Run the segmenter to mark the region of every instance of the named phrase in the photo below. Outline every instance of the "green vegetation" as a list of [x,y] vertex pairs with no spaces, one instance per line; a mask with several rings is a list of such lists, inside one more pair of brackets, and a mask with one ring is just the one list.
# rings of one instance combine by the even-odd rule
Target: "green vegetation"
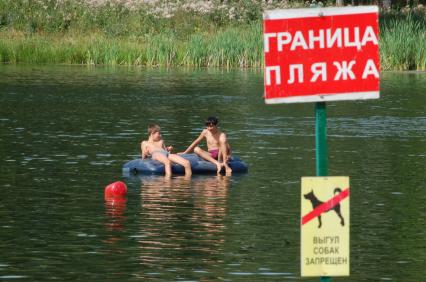
[[383,70],[426,70],[426,18],[424,14],[409,13],[405,15],[399,15],[389,14],[382,18],[380,26],[380,44],[381,66]]
[[187,40],[183,40],[172,34],[151,34],[142,38],[132,37],[111,37],[102,33],[84,34],[69,33],[65,36],[61,34],[40,34],[30,35],[20,32],[0,32],[0,62],[20,63],[18,62],[41,64],[45,63],[86,64],[128,65],[167,66],[197,66],[260,67],[262,58],[261,25],[248,25],[243,27],[230,27],[215,33],[195,33],[189,36]]
[[[168,66],[211,66],[234,67],[259,67],[263,64],[262,29],[261,15],[263,9],[282,8],[289,7],[288,2],[278,1],[208,1],[176,3],[172,1],[100,0],[0,0],[0,62],[10,63],[59,64],[86,64]],[[426,10],[422,5],[417,8],[382,14],[380,20],[380,50],[383,70],[426,70]],[[295,2],[290,6],[299,7],[306,5]]]

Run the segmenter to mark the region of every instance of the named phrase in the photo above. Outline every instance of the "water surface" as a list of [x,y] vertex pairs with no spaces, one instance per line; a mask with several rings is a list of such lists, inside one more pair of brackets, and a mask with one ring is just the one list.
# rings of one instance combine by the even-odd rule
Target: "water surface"
[[[70,280],[95,281],[289,281],[300,280],[299,236],[300,206],[300,176],[315,176],[314,104],[300,104],[265,106],[262,100],[263,84],[262,74],[255,70],[220,70],[107,68],[0,66],[0,185],[2,193],[0,204],[0,280],[9,281],[25,280],[29,281]],[[349,175],[351,183],[351,277],[333,279],[333,281],[422,281],[426,275],[426,196],[424,192],[426,147],[426,73],[383,73],[380,100],[327,103],[328,125],[329,175]],[[234,153],[249,164],[249,174],[231,176],[195,176],[190,180],[177,176],[169,180],[156,176],[124,178],[120,170],[123,163],[138,156],[140,141],[146,137],[146,126],[154,121],[161,124],[165,141],[181,152],[201,132],[205,118],[211,115],[219,116],[221,128],[227,133]],[[116,180],[124,180],[128,186],[128,196],[124,201],[104,202],[103,187]]]

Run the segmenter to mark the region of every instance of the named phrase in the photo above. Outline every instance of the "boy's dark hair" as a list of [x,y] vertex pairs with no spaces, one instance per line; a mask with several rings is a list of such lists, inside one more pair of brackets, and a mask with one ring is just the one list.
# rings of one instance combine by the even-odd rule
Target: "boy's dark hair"
[[148,135],[150,135],[156,132],[160,131],[161,127],[160,129],[160,126],[154,123],[153,124],[149,124],[148,127]]
[[219,121],[218,120],[216,117],[212,116],[210,118],[209,116],[206,120],[205,125],[212,125],[217,126]]

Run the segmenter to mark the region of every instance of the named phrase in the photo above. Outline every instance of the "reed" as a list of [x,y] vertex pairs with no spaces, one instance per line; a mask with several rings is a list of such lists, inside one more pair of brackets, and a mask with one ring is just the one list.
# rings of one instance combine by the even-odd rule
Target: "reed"
[[426,22],[425,17],[420,17],[408,12],[408,15],[391,16],[387,19],[383,19],[381,23],[380,43],[381,65],[383,70],[426,70]]
[[244,27],[231,27],[211,35],[204,35],[200,34],[192,35],[185,46],[185,53],[182,61],[182,65],[189,66],[211,66],[234,67],[260,67],[262,64],[262,47],[261,26],[252,24]]
[[119,37],[112,37],[99,33],[90,35],[82,34],[36,34],[30,35],[20,32],[0,31],[0,60],[5,63],[56,64],[121,65],[170,66],[193,66],[200,67],[204,66],[225,67],[259,67],[262,63],[261,29],[255,25],[244,27],[229,28],[213,33],[200,33],[191,35],[187,40],[182,40],[171,34],[152,34],[143,38]]
[[[71,1],[65,0],[57,1],[49,0],[19,1],[5,0],[0,2],[0,62],[9,63],[54,64],[121,65],[219,67],[261,67],[263,63],[263,55],[262,24],[258,14],[260,7],[247,5],[239,7],[240,16],[232,18],[235,9],[222,10],[216,7],[205,14],[177,8],[172,16],[162,15],[161,17],[142,8],[131,9],[123,4],[89,7],[86,3],[97,1],[75,0]],[[382,70],[426,70],[426,11],[382,14],[380,18],[380,53]]]

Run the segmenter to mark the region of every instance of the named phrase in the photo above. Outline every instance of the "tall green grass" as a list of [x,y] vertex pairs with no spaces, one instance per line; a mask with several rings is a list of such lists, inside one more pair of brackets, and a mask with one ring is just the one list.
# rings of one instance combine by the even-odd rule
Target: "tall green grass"
[[383,19],[381,26],[380,43],[381,65],[383,70],[426,70],[426,18],[410,13],[404,16],[393,16],[387,19]]
[[212,34],[204,33],[193,34],[186,40],[179,39],[175,36],[161,33],[148,35],[142,38],[120,37],[110,37],[100,33],[90,35],[82,34],[36,34],[30,35],[20,32],[0,31],[0,61],[5,63],[56,64],[118,65],[172,66],[192,66],[201,67],[205,66],[224,67],[261,67],[262,61],[261,28],[256,25],[250,25],[245,27],[231,28],[225,29]]
[[[219,9],[204,15],[193,11],[178,10],[169,18],[161,18],[142,8],[131,10],[120,4],[101,6],[95,9],[87,6],[85,0],[24,0],[20,1],[10,0],[0,0],[0,62],[9,63],[115,65],[175,66],[258,67],[263,66],[262,26],[258,4],[251,5],[236,1],[238,18],[230,19],[229,14]],[[383,70],[426,70],[426,11],[420,10],[415,13],[388,13],[380,16],[380,45],[381,65]]]

